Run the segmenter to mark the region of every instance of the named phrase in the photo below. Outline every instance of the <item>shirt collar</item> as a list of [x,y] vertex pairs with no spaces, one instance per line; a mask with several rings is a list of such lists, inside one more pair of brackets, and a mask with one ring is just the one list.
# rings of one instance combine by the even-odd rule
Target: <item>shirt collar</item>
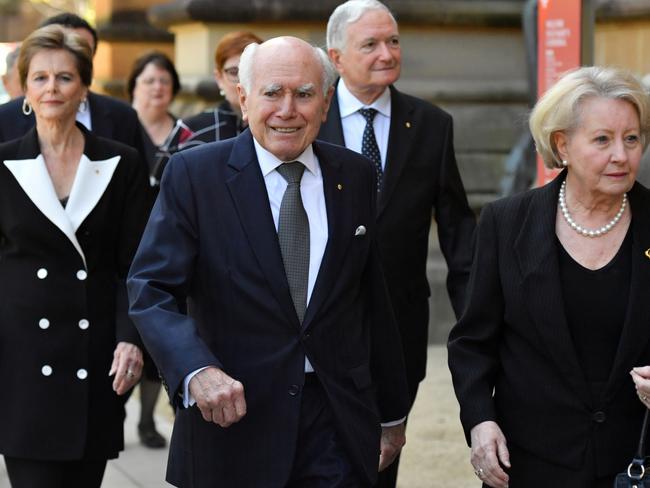
[[[281,160],[261,146],[255,138],[253,137],[254,146],[258,161],[264,177],[265,177],[283,163]],[[301,162],[310,172],[316,176],[320,174],[320,168],[311,144],[294,160]]]
[[389,118],[391,115],[391,98],[390,89],[386,88],[384,91],[371,105],[367,106],[360,101],[350,92],[342,78],[340,77],[337,88],[337,94],[339,105],[339,109],[341,117],[344,118],[356,112],[361,108],[374,108],[381,114]]

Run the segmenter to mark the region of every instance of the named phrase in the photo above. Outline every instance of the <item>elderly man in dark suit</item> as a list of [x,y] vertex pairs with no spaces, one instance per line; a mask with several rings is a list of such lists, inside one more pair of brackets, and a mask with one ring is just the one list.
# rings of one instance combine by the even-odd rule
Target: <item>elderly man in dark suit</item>
[[[77,115],[77,120],[89,130],[97,135],[126,144],[136,149],[145,161],[141,128],[135,111],[125,103],[113,98],[93,93],[89,91],[86,102],[80,109]],[[24,104],[24,97],[19,97],[0,106],[0,142],[4,142],[19,138],[26,134],[35,124],[35,118],[33,114]],[[96,51],[98,39],[96,31],[83,18],[71,13],[64,13],[46,19],[39,27],[50,25],[60,25],[65,28],[73,30],[88,42],[94,54]]]
[[[425,101],[404,94],[392,87],[400,75],[401,50],[397,23],[388,9],[377,0],[352,0],[341,5],[331,14],[327,28],[328,53],[340,75],[327,120],[320,129],[319,139],[345,146],[365,155],[375,164],[377,179],[377,208],[378,242],[388,289],[401,334],[410,392],[410,403],[414,402],[419,383],[425,377],[429,311],[428,306],[429,288],[426,276],[426,265],[431,214],[435,212],[440,246],[449,267],[447,287],[455,313],[459,315],[463,308],[465,288],[471,263],[471,242],[476,220],[468,204],[455,159],[452,136],[452,119],[447,113]],[[394,486],[397,475],[397,462],[380,475],[381,486]]]
[[[174,154],[165,171],[157,201],[130,273],[131,315],[164,377],[177,410],[167,475],[168,482],[181,487],[368,487],[377,479],[377,472],[392,461],[405,441],[403,419],[408,409],[406,381],[399,338],[375,248],[375,175],[366,159],[347,149],[314,140],[329,105],[335,73],[324,53],[299,39],[283,37],[248,46],[240,59],[240,97],[243,115],[250,128],[235,138]],[[179,304],[187,301],[189,316],[180,313]]]

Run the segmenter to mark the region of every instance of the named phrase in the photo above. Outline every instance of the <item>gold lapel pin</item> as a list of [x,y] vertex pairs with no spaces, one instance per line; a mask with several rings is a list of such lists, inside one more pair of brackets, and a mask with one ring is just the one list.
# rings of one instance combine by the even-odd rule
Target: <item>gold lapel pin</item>
[[407,121],[405,124],[406,128],[410,128],[411,127],[411,123]]
[[[340,184],[337,184],[337,188],[338,190],[342,190],[343,188],[342,184],[338,183]],[[650,249],[649,250],[650,252]]]
[[650,259],[650,248],[645,251],[645,256]]

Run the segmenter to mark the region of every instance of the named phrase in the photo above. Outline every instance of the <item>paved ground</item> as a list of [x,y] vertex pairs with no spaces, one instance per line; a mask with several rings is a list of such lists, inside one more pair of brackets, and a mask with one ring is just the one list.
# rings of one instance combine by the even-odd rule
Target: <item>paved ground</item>
[[[430,346],[429,351],[429,365],[427,377],[421,386],[409,423],[407,434],[408,441],[403,453],[398,488],[477,488],[479,485],[470,468],[467,449],[458,420],[458,407],[451,388],[451,381],[446,365],[446,349],[441,346]],[[171,486],[163,481],[166,462],[166,450],[149,450],[141,447],[137,439],[136,426],[139,409],[135,394],[127,404],[127,419],[125,427],[126,447],[120,458],[109,463],[102,488],[155,488]],[[158,406],[157,417],[159,430],[169,439],[172,426],[169,408],[162,399]],[[0,461],[0,488],[10,488],[4,465]]]

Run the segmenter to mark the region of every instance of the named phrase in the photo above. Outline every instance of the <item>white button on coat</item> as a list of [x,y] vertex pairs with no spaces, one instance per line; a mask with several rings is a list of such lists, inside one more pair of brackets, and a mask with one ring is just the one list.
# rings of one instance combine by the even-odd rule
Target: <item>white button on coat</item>
[[77,279],[81,281],[86,280],[87,276],[87,272],[84,270],[78,270],[76,274]]
[[47,377],[51,375],[53,372],[53,370],[51,366],[49,365],[44,365],[41,369],[41,373],[45,376]]
[[83,380],[87,378],[88,377],[88,373],[86,369],[80,368],[82,369],[78,369],[76,374],[79,379]]
[[48,275],[48,273],[47,269],[43,268],[41,268],[37,270],[37,277],[42,280],[43,279],[45,279]]
[[38,324],[40,328],[44,330],[49,328],[50,324],[49,320],[47,318],[43,318],[41,319],[40,319]]
[[79,328],[83,330],[85,330],[89,328],[89,321],[86,319],[81,319],[78,324]]

